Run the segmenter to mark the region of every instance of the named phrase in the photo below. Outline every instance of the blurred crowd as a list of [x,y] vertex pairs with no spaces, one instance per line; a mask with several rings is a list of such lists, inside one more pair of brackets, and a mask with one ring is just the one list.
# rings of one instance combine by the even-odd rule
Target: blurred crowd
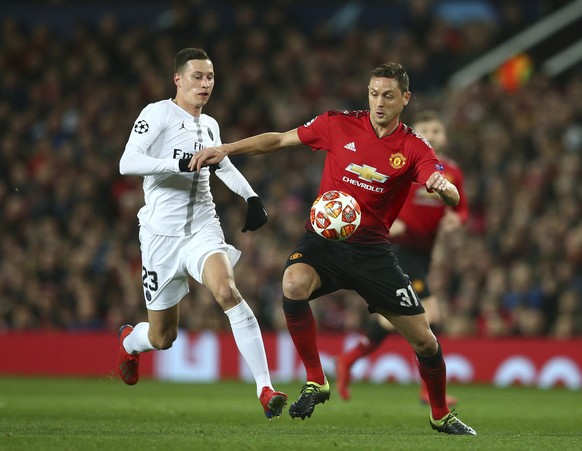
[[[413,98],[404,115],[405,122],[416,111],[429,108],[441,111],[449,126],[449,155],[463,168],[471,216],[463,231],[444,236],[435,251],[430,280],[432,290],[441,297],[447,314],[443,333],[452,336],[548,336],[562,338],[582,335],[582,179],[582,72],[579,66],[552,80],[535,70],[528,81],[511,93],[487,77],[462,90],[446,84],[453,72],[566,2],[471,1],[482,8],[459,18],[446,15],[445,2],[422,0],[386,2],[328,2],[274,1],[242,6],[238,2],[217,1],[142,2],[142,15],[131,14],[135,6],[121,2],[91,10],[91,17],[66,14],[77,2],[58,1],[39,6],[35,21],[24,18],[16,4],[6,3],[0,22],[0,331],[54,329],[116,331],[121,324],[145,319],[136,213],[144,202],[140,178],[119,176],[118,162],[136,117],[147,103],[170,97],[176,92],[172,82],[174,54],[183,47],[202,47],[210,54],[216,73],[216,88],[204,112],[218,119],[224,143],[262,132],[289,130],[330,109],[367,109],[366,84],[372,67],[389,60],[401,62],[410,74]],[[228,241],[244,252],[235,269],[238,287],[266,331],[284,329],[280,284],[285,260],[302,232],[310,205],[317,192],[323,156],[304,147],[265,156],[232,158],[265,202],[270,222],[257,232],[240,233],[247,204],[213,178],[214,198]],[[341,291],[312,303],[321,331],[359,331],[368,316],[365,304],[356,294]],[[181,302],[181,326],[191,331],[227,329],[226,317],[204,287],[192,282],[190,294]]]

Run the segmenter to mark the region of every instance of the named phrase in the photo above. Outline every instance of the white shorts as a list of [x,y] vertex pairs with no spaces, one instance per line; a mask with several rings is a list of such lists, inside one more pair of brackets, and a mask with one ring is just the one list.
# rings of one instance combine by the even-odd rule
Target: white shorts
[[209,256],[216,253],[224,253],[230,258],[231,264],[235,265],[241,254],[237,249],[225,242],[223,231],[218,221],[209,224],[202,230],[192,235],[182,237],[166,236],[153,234],[143,227],[140,227],[139,234],[142,258],[142,281],[147,310],[165,310],[179,303],[182,298],[189,292],[188,281],[188,274],[198,282],[202,284],[202,275],[205,263]]

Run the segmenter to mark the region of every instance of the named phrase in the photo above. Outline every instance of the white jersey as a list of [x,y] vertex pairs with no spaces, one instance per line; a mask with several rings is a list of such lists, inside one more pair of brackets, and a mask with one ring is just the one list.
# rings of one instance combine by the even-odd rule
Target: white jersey
[[[182,236],[193,234],[205,227],[217,215],[210,190],[210,169],[204,168],[199,172],[188,173],[179,171],[179,159],[191,158],[193,154],[206,147],[221,145],[219,127],[217,121],[204,113],[196,118],[169,99],[147,105],[142,111],[136,121],[120,161],[120,173],[128,175],[144,175],[143,187],[145,204],[138,212],[139,224],[155,235]],[[216,173],[227,186],[245,199],[257,195],[240,173],[229,160],[225,157]]]

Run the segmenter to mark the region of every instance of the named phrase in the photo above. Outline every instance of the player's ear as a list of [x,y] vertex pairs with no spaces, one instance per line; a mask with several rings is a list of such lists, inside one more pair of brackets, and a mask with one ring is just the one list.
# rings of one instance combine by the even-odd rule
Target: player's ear
[[178,85],[181,79],[181,75],[178,73],[174,73],[174,82],[177,87],[178,87]]
[[404,106],[408,105],[409,102],[411,97],[411,93],[412,92],[408,91],[403,94],[403,102]]

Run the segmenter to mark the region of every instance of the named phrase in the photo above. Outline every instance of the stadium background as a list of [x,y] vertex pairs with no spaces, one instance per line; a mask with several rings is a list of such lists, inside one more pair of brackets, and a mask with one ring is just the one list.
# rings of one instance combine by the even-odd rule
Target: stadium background
[[[172,59],[177,50],[185,46],[205,47],[214,62],[218,83],[205,112],[219,120],[224,143],[267,130],[288,130],[329,109],[366,108],[365,88],[370,68],[389,59],[401,62],[410,73],[413,98],[404,115],[405,122],[419,109],[433,108],[442,112],[448,122],[452,156],[464,170],[471,212],[468,226],[437,249],[431,281],[433,289],[447,299],[447,318],[441,335],[453,343],[511,339],[511,343],[553,343],[557,354],[582,337],[582,187],[582,75],[580,61],[550,76],[543,63],[579,38],[580,19],[462,87],[454,74],[534,24],[580,1],[440,1],[436,0],[336,2],[270,1],[245,6],[233,1],[147,2],[61,2],[2,2],[0,13],[0,340],[5,344],[0,372],[27,371],[17,360],[35,346],[26,340],[87,335],[90,343],[108,344],[121,324],[145,319],[142,296],[136,214],[142,202],[141,179],[119,176],[118,161],[135,118],[147,103],[173,96]],[[286,334],[280,307],[282,265],[301,232],[308,208],[318,189],[321,158],[305,148],[263,157],[233,159],[265,201],[270,222],[258,232],[241,234],[245,204],[217,182],[214,186],[215,199],[228,240],[244,252],[236,271],[239,288],[256,313],[271,348]],[[359,297],[342,291],[313,304],[320,331],[347,344],[369,316]],[[227,320],[205,289],[194,284],[181,305],[181,328],[197,339],[210,332],[221,338],[228,330]]]

